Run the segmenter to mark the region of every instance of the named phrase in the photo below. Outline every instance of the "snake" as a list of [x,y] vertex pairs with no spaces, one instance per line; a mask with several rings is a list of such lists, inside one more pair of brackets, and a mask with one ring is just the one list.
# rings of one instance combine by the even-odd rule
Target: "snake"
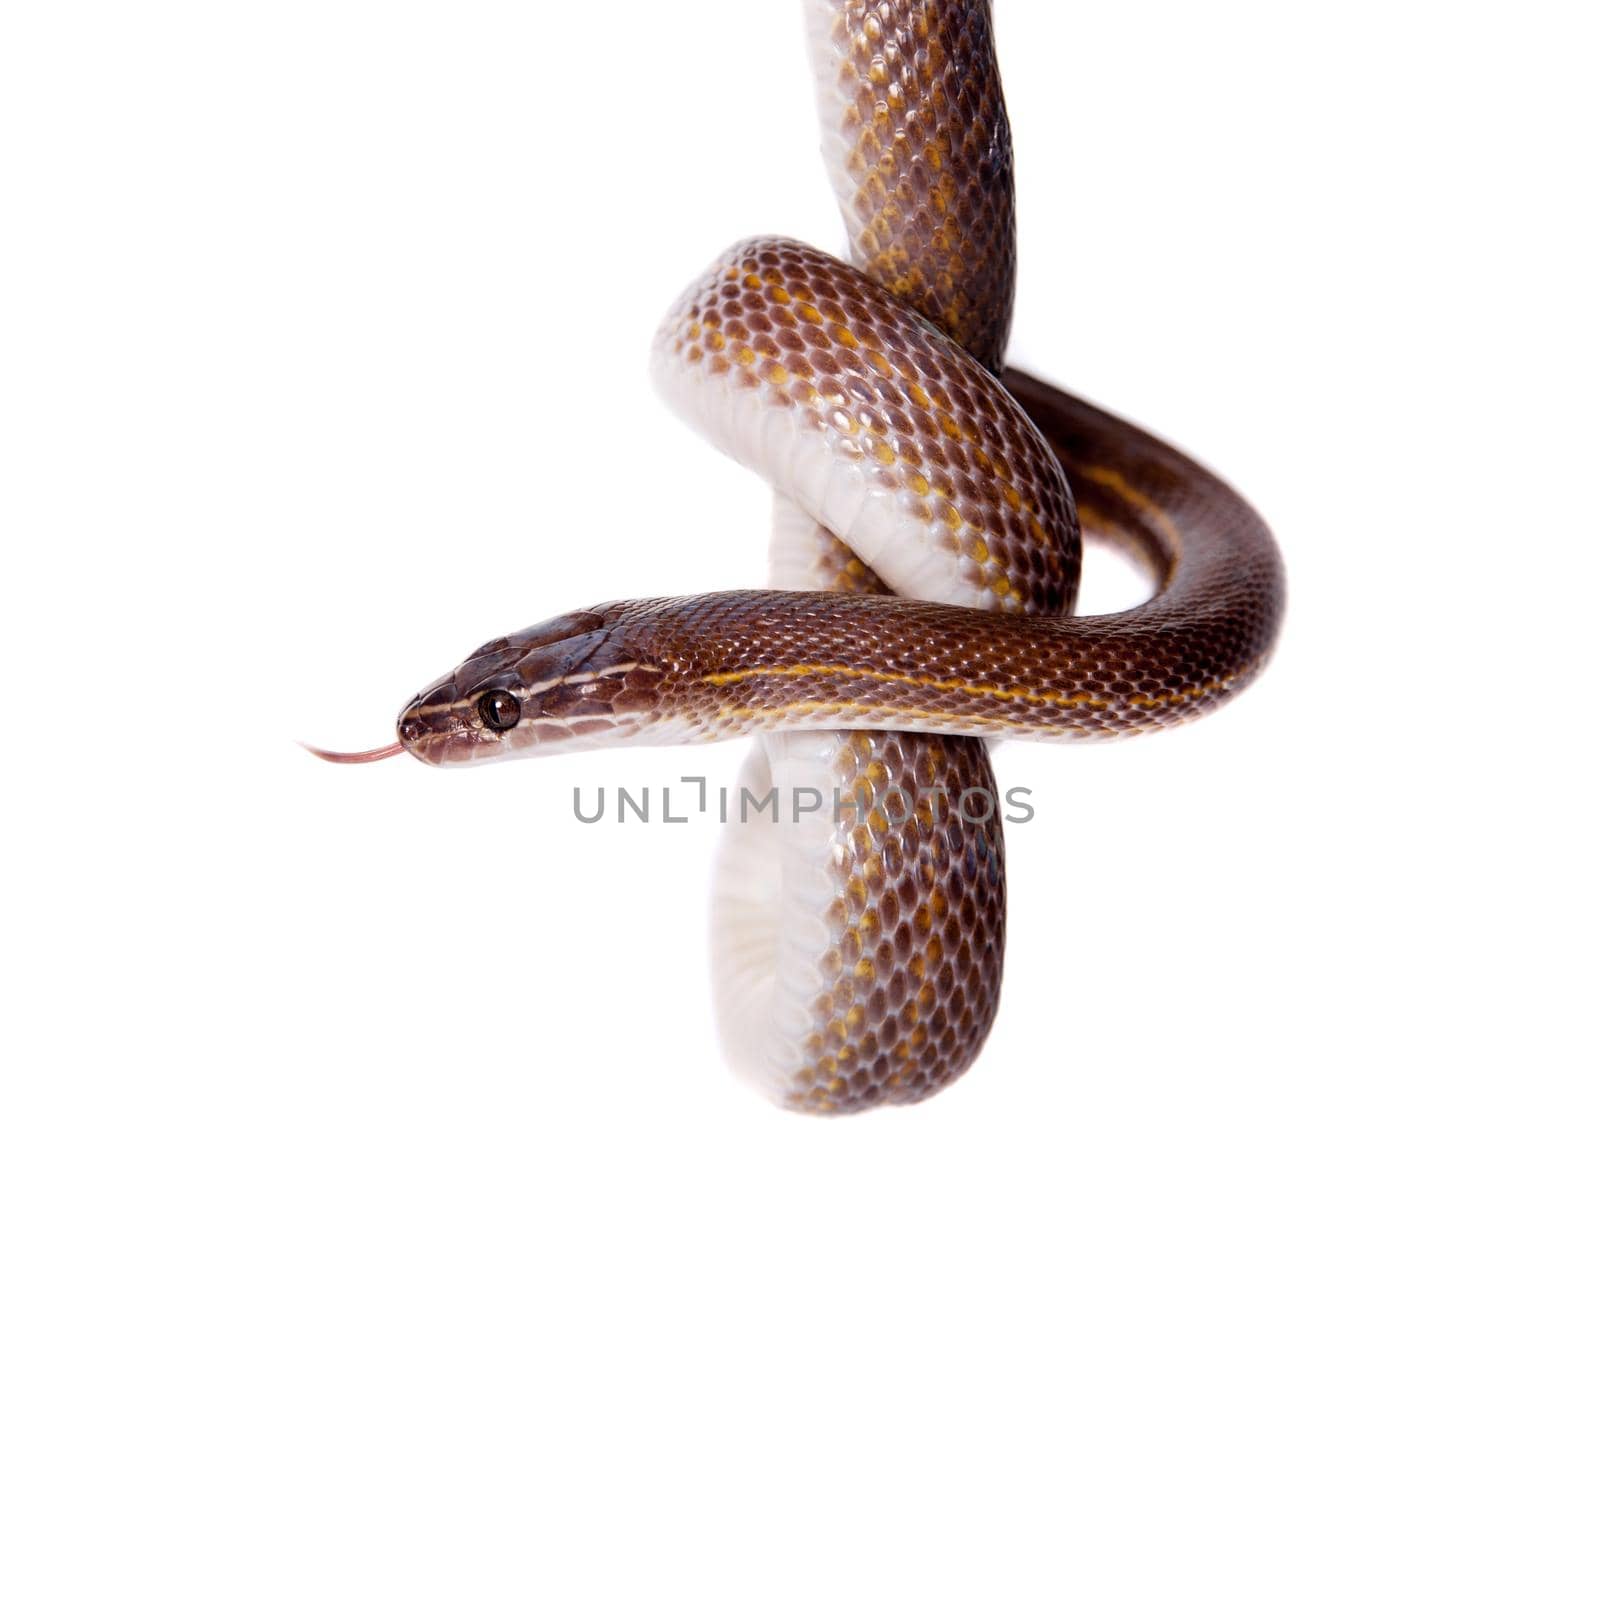
[[[721,1045],[737,1073],[779,1106],[827,1115],[921,1101],[959,1079],[978,1056],[998,1010],[1005,951],[1005,837],[987,741],[1120,739],[1184,723],[1220,707],[1258,677],[1273,651],[1286,601],[1283,564],[1268,525],[1232,487],[1183,453],[1131,423],[1005,363],[1017,271],[1014,161],[988,0],[803,0],[825,161],[849,242],[848,261],[789,237],[751,236],[721,253],[669,308],[654,339],[650,371],[666,401],[717,448],[765,478],[774,491],[767,588],[592,604],[485,643],[403,706],[392,743],[371,751],[314,753],[342,763],[409,755],[441,768],[623,745],[753,739],[718,849],[713,890],[713,985]],[[1149,575],[1151,597],[1118,614],[1074,615],[1084,538],[1119,548]]]

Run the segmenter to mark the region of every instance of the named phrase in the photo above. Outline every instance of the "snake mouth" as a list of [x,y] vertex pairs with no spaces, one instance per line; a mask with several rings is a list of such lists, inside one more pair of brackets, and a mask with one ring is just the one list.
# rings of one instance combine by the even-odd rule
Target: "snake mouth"
[[425,704],[420,696],[411,702],[397,721],[398,747],[430,766],[459,766],[481,761],[539,755],[610,744],[625,735],[627,719],[618,717],[608,705],[577,701],[577,696],[548,690],[535,701],[526,705],[514,726],[498,732],[484,725],[481,709],[484,691],[445,703]]
[[460,695],[453,679],[446,679],[413,697],[399,715],[396,725],[398,747],[428,766],[460,765],[479,759],[487,759],[501,753],[502,736],[483,724],[471,699]]

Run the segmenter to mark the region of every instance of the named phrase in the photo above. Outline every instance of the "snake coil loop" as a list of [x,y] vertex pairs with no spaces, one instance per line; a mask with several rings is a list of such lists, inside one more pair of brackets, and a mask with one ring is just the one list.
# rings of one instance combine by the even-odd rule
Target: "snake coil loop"
[[[851,265],[787,238],[752,238],[723,253],[671,308],[654,342],[653,375],[668,400],[715,443],[775,487],[770,589],[595,605],[487,643],[403,708],[397,747],[437,766],[633,742],[681,743],[757,735],[741,788],[778,797],[777,813],[732,814],[716,870],[715,971],[722,1040],[737,1069],[779,1104],[817,1113],[920,1100],[956,1079],[975,1059],[996,1013],[1003,961],[1005,890],[1001,807],[983,738],[1084,739],[1138,734],[1205,714],[1244,688],[1266,664],[1282,617],[1284,577],[1271,532],[1235,491],[1178,451],[1049,384],[1002,366],[1016,267],[1011,146],[986,0],[806,0],[826,161],[851,239]],[[1154,597],[1119,615],[1073,617],[1082,531],[1128,550],[1155,578]]]

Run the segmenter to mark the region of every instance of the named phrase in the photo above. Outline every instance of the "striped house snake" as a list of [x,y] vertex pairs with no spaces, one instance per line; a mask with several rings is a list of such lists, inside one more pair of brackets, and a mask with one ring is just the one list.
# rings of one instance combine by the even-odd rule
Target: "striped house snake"
[[[998,1008],[1006,921],[1002,823],[985,738],[1082,739],[1141,734],[1221,706],[1264,667],[1285,600],[1281,563],[1268,527],[1234,491],[1187,457],[1129,424],[1003,363],[1016,271],[1013,164],[987,0],[805,0],[826,162],[850,239],[850,264],[785,237],[748,238],[720,255],[667,312],[654,342],[652,373],[665,398],[727,454],[763,475],[775,489],[769,589],[598,604],[488,642],[406,704],[392,746],[327,758],[368,761],[405,751],[435,767],[631,743],[688,743],[756,735],[740,784],[750,794],[828,794],[828,806],[735,814],[723,831],[714,892],[714,977],[722,1042],[736,1070],[785,1107],[819,1113],[922,1100],[957,1078],[977,1056]],[[1073,617],[1083,534],[1121,546],[1153,576],[1154,597],[1120,614]]]

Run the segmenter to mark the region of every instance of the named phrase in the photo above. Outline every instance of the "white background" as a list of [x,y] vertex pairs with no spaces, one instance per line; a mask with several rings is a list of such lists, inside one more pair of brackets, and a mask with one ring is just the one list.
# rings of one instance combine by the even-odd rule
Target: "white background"
[[777,1113],[727,1077],[711,1031],[704,921],[713,827],[579,827],[571,787],[733,774],[738,748],[583,756],[465,773],[320,766],[291,742],[383,743],[402,699],[485,637],[589,601],[759,582],[768,495],[660,411],[643,374],[649,333],[682,284],[734,237],[774,229],[836,246],[795,6],[766,0],[588,6],[316,4],[8,7],[0,44],[0,422],[7,728],[7,1044],[0,1137],[0,1586],[7,1595],[1482,1595],[1594,1596],[1600,1583],[1593,823],[1595,443],[1592,54],[1570,5],[1006,2],[997,22],[1019,160],[1022,276],[1013,358],[1174,438],[1246,489],[1280,533],[1292,586],[1282,651],[1262,683],[1213,721],[1120,748],[1003,747],[1001,780],[1033,787],[1038,820],[1010,831],[1012,937],[1002,1018],[971,1077],[926,1107],[825,1124]]

